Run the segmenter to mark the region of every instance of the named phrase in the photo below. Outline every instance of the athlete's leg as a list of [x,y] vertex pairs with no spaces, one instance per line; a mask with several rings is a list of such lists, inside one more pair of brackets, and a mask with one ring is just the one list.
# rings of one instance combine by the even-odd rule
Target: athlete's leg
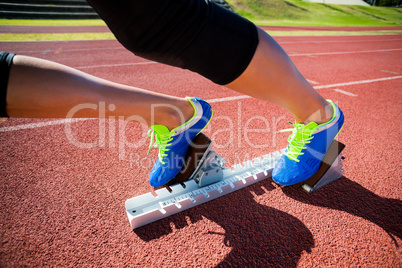
[[311,121],[318,123],[323,123],[328,121],[332,116],[332,111],[331,107],[322,96],[318,94],[315,90],[298,71],[287,54],[273,38],[260,28],[258,28],[259,40],[259,44],[253,58],[244,73],[235,80],[225,86],[237,91],[254,97],[272,102],[284,108],[293,114],[297,122],[302,123],[307,123]]
[[[183,166],[188,147],[194,137],[206,127],[212,116],[211,106],[203,100],[198,98],[179,98],[152,92],[107,81],[60,64],[36,58],[11,54],[3,52],[0,55],[0,116],[52,118],[62,118],[73,112],[71,117],[98,118],[102,116],[136,121],[147,124],[152,130],[149,134],[152,139],[155,134],[155,142],[159,147],[159,157],[150,173],[150,183],[154,186],[160,186],[172,180]],[[104,101],[106,108],[101,114],[96,105]]]
[[[13,60],[9,75],[6,100],[7,104],[6,109],[8,116],[14,117],[41,118],[64,118],[75,105],[87,103],[96,104],[103,101],[107,106],[112,103],[116,109],[105,109],[105,117],[111,116],[127,118],[136,114],[141,120],[141,124],[145,122],[150,126],[156,124],[162,124],[172,129],[186,122],[194,113],[192,105],[185,99],[152,92],[142,89],[119,84],[104,80],[58,63],[21,55],[16,55]],[[92,109],[83,109],[74,114],[74,117],[99,118],[99,111]],[[152,104],[154,113],[150,113]]]
[[200,0],[151,0],[145,1],[133,0],[129,2],[121,0],[112,1],[104,0],[87,0],[102,17],[120,42],[129,50],[142,57],[187,69],[194,71],[218,84],[226,85],[232,89],[251,96],[272,102],[284,108],[294,115],[297,122],[313,121],[324,122],[331,117],[331,108],[326,108],[327,103],[311,86],[296,68],[286,53],[275,40],[264,31],[247,20],[228,10],[210,1]]
[[129,1],[117,0],[113,2],[105,0],[88,0],[94,7],[105,21],[121,43],[132,52],[143,57],[194,71],[213,81],[248,95],[275,103],[293,114],[296,120],[295,127],[289,141],[288,150],[274,170],[274,180],[282,184],[292,184],[305,179],[314,174],[330,143],[338,133],[343,124],[343,114],[335,104],[326,102],[309,84],[296,68],[288,56],[275,40],[263,31],[243,18],[207,0],[167,0]]

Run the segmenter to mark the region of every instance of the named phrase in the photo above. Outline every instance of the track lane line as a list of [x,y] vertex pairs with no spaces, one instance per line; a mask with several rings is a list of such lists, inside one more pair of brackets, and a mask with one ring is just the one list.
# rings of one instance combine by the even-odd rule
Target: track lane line
[[27,129],[31,129],[49,126],[59,125],[64,124],[78,122],[82,121],[95,120],[94,118],[75,118],[71,119],[62,119],[58,120],[41,122],[35,123],[25,124],[7,127],[0,128],[0,132],[7,132],[21,130]]
[[393,76],[391,77],[387,77],[374,79],[366,80],[354,81],[350,82],[340,83],[328,85],[315,86],[314,88],[317,89],[329,88],[336,87],[347,86],[352,85],[356,85],[370,83],[397,79],[401,79],[402,77],[402,76]]
[[[14,52],[15,53],[40,53],[44,55],[48,54],[49,53],[56,52],[59,54],[65,52],[79,52],[90,51],[109,50],[113,50],[122,49],[127,50],[122,46],[117,46],[115,47],[109,47],[89,48],[83,48],[59,50],[59,48],[55,49],[49,49],[49,48],[42,50],[25,50]],[[62,42],[60,41],[51,41],[54,42]],[[86,41],[90,41],[92,40],[88,40]]]
[[[385,52],[399,51],[402,51],[402,47],[401,49],[395,49],[373,50],[352,51],[338,52],[331,52],[309,53],[290,53],[288,54],[290,57],[305,56],[309,57],[310,56],[334,55],[347,54],[368,53]],[[148,61],[144,62],[129,63],[111,64],[100,65],[84,66],[76,66],[72,68],[79,69],[102,68],[107,67],[112,67],[131,66],[140,65],[155,64],[159,64],[158,62],[152,61]],[[319,83],[311,80],[307,80],[311,83],[313,84],[317,84]]]
[[84,69],[95,68],[112,67],[128,66],[141,65],[152,64],[156,64],[159,62],[148,61],[150,62],[146,62],[130,63],[115,64],[101,65],[86,66],[78,67],[74,67],[72,68],[79,69]]
[[328,52],[310,53],[301,53],[289,54],[290,57],[303,56],[308,56],[327,55],[334,55],[347,54],[366,53],[386,52],[399,51],[401,51],[402,49],[402,48],[398,49],[392,49],[374,50],[368,50],[354,51],[336,52]]
[[214,103],[230,101],[243,99],[250,98],[252,97],[245,95],[240,95],[242,96],[237,96],[227,97],[212,99],[207,100],[208,103]]
[[[95,120],[98,118],[77,118],[75,119],[65,119],[35,123],[6,127],[0,128],[0,132],[7,132],[27,129],[31,129],[49,126],[59,125],[69,123],[91,120]],[[354,85],[364,84],[384,81],[398,79],[402,79],[402,75],[398,76],[379,78],[375,79],[355,81],[335,84],[316,86],[313,88],[317,89],[321,89]],[[219,98],[206,100],[207,102],[212,103],[226,102],[236,100],[247,99],[252,97],[245,95],[239,96],[225,97]],[[343,90],[337,89],[333,90],[338,92],[343,91]],[[345,91],[344,92],[355,95],[355,94]]]
[[346,95],[354,97],[355,97],[359,96],[355,94],[350,92],[339,89],[335,88],[337,89],[332,89],[335,91],[343,94]]
[[[356,85],[384,81],[396,79],[401,79],[402,77],[402,76],[395,76],[393,77],[388,77],[375,79],[355,81],[342,83],[332,84],[328,85],[314,86],[315,89],[322,89],[326,88],[339,87],[352,85]],[[251,98],[252,97],[245,95],[240,96],[228,97],[214,99],[206,100],[211,103],[212,103],[228,101],[235,100]],[[355,95],[356,94],[350,93],[351,94]]]
[[309,79],[305,79],[311,84],[318,84],[320,83]]
[[[307,44],[314,43],[318,44],[323,43],[344,43],[371,42],[378,42],[397,41],[401,41],[402,39],[384,39],[380,40],[376,39],[366,40],[361,39],[363,40],[330,40],[322,41],[318,40],[314,41],[282,41],[284,42],[277,41],[281,44]],[[338,36],[341,37],[343,36]]]

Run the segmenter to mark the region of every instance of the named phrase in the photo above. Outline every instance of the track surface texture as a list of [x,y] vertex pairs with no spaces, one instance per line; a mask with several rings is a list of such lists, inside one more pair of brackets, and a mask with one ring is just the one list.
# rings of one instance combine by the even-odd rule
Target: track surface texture
[[[147,129],[139,124],[116,120],[88,120],[69,123],[59,119],[9,119],[0,125],[0,214],[0,267],[402,267],[402,247],[401,126],[398,121],[402,106],[402,35],[314,37],[276,37],[277,41],[283,46],[302,73],[323,96],[338,103],[345,115],[345,125],[338,139],[345,144],[344,177],[311,194],[292,188],[280,188],[269,179],[133,231],[127,219],[124,204],[126,199],[149,192],[148,175],[157,155],[156,148],[147,156],[148,144]],[[112,81],[179,96],[197,96],[211,101],[215,116],[205,132],[214,142],[214,148],[230,166],[286,147],[288,135],[277,131],[291,126],[286,122],[294,120],[284,110],[266,102],[246,97],[209,81],[191,72],[144,60],[129,53],[114,40],[98,41],[30,42],[0,42],[1,50],[52,60]]]

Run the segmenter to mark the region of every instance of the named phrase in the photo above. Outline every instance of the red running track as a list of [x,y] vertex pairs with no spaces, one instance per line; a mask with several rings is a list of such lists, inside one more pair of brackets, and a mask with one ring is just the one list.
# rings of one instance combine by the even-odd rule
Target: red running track
[[[270,179],[134,231],[130,229],[124,206],[124,200],[149,191],[147,177],[157,150],[146,156],[148,141],[145,128],[138,124],[111,120],[102,125],[97,119],[67,124],[57,119],[9,119],[0,126],[1,232],[0,267],[9,267],[285,267],[401,267],[402,245],[401,129],[399,115],[401,111],[402,51],[402,35],[386,36],[310,37],[280,37],[276,38],[311,84],[326,98],[336,101],[346,114],[346,124],[339,138],[345,145],[344,177],[312,194],[290,188],[279,188]],[[112,81],[179,96],[198,96],[212,101],[215,117],[205,133],[215,141],[215,149],[231,165],[286,147],[287,134],[274,134],[278,129],[287,128],[291,116],[276,106],[243,96],[187,71],[147,61],[129,54],[115,40],[100,41],[0,43],[1,49],[59,62]],[[94,148],[79,148],[92,144]]]

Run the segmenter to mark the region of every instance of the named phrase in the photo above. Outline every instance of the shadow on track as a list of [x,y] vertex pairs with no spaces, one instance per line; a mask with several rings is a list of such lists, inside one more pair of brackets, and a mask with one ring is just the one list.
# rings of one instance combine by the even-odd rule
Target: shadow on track
[[311,252],[314,242],[312,234],[300,220],[282,211],[256,203],[253,193],[257,195],[276,189],[268,179],[218,199],[201,205],[173,216],[140,228],[133,231],[142,239],[148,241],[159,238],[172,232],[170,224],[174,224],[176,228],[185,228],[188,224],[185,217],[190,219],[193,223],[206,218],[220,225],[226,231],[222,233],[210,232],[206,234],[220,234],[225,236],[224,242],[227,247],[232,247],[231,251],[217,267],[226,267],[230,266],[241,267],[296,267],[303,251]]
[[[174,224],[176,228],[183,228],[189,225],[186,217],[193,223],[199,221],[204,217],[218,224],[224,229],[225,245],[233,249],[217,267],[236,266],[242,267],[249,266],[273,266],[296,267],[303,251],[311,252],[314,245],[314,240],[311,233],[301,221],[286,213],[270,207],[258,204],[255,200],[253,193],[257,195],[266,193],[274,189],[272,180],[268,179],[218,199],[201,205],[173,216],[140,228],[133,231],[144,241],[151,241],[173,232],[170,224]],[[299,201],[307,204],[339,210],[365,219],[377,225],[387,232],[399,248],[395,237],[402,239],[402,200],[384,198],[377,195],[343,176],[338,180],[311,194],[291,187],[281,188],[285,195]]]
[[289,187],[285,187],[281,190],[288,196],[301,202],[312,205],[324,207],[346,212],[352,215],[363,218],[377,225],[387,232],[393,240],[398,248],[399,246],[395,237],[402,239],[402,201],[395,199],[390,199],[381,197],[366,189],[357,183],[350,180],[342,176],[339,180],[324,187],[311,194]]

